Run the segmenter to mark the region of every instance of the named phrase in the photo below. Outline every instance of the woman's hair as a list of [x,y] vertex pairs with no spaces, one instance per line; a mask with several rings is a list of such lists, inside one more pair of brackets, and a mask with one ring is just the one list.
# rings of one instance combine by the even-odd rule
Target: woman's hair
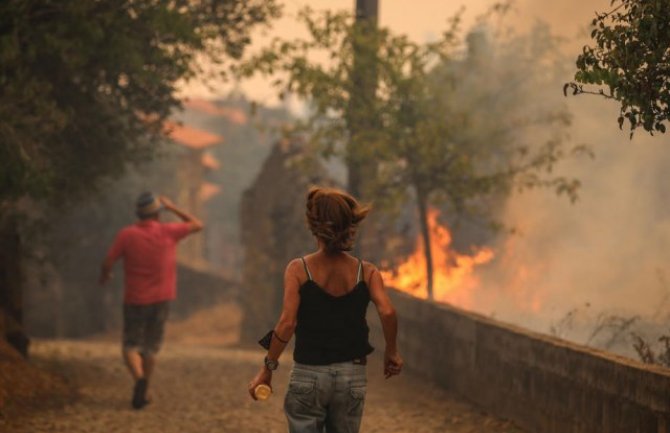
[[337,189],[320,187],[312,187],[307,194],[306,217],[309,228],[313,235],[323,242],[328,252],[350,251],[353,247],[356,231],[359,223],[366,217],[370,210],[369,206],[360,204],[357,200],[350,195]]

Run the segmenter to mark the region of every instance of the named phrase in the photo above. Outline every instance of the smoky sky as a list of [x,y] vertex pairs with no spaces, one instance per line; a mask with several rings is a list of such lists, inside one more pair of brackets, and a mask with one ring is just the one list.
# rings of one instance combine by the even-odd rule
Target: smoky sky
[[[538,190],[512,195],[501,218],[505,224],[516,229],[518,234],[501,237],[495,248],[498,257],[482,275],[481,302],[473,307],[484,313],[530,326],[542,332],[570,309],[588,304],[595,311],[614,311],[653,314],[666,293],[662,276],[670,274],[670,192],[667,175],[670,164],[670,145],[668,135],[651,136],[639,130],[632,140],[617,125],[618,108],[616,103],[589,96],[563,98],[560,85],[573,77],[575,59],[588,39],[588,25],[597,12],[610,9],[610,0],[564,0],[556,3],[543,0],[516,0],[507,23],[522,33],[541,23],[566,40],[561,48],[566,73],[551,88],[535,89],[539,98],[552,98],[568,107],[574,121],[568,132],[572,144],[586,144],[593,150],[596,159],[581,158],[564,162],[556,168],[558,173],[578,178],[582,184],[578,201],[574,204],[548,190]],[[408,34],[413,40],[422,41],[440,33],[446,26],[447,21],[461,6],[465,6],[464,27],[472,26],[476,17],[492,5],[493,1],[475,0],[460,3],[429,0],[409,4],[381,0],[380,5],[380,22],[394,31]],[[299,34],[294,21],[295,11],[308,3],[315,9],[353,9],[353,0],[292,1],[286,2],[286,16],[254,44],[261,44],[272,36],[294,37]],[[267,79],[257,79],[241,85],[239,89],[264,103],[276,103]],[[228,92],[233,84],[214,83],[206,90],[197,80],[183,87],[184,93],[216,96]]]
[[[433,39],[447,28],[448,20],[460,10],[464,9],[462,27],[464,32],[473,25],[478,17],[499,1],[489,0],[463,0],[459,2],[439,0],[424,0],[409,4],[404,1],[379,0],[380,25],[387,27],[393,32],[405,34],[417,42],[424,42],[428,39]],[[609,10],[610,0],[565,0],[558,2],[542,0],[517,0],[512,3],[512,8],[506,20],[511,25],[519,29],[528,29],[540,21],[546,23],[555,33],[570,39],[572,49],[579,50],[584,42],[585,30],[597,11]],[[254,32],[251,47],[252,52],[267,43],[273,37],[292,38],[306,35],[304,28],[296,23],[296,12],[307,5],[317,11],[324,10],[353,10],[355,0],[287,0],[282,2],[284,6],[284,16],[271,24],[271,28]],[[184,96],[216,97],[223,96],[233,89],[240,89],[253,98],[265,104],[276,105],[281,104],[266,78],[257,77],[242,83],[225,82],[209,79],[206,85],[204,79],[195,79],[181,85]]]

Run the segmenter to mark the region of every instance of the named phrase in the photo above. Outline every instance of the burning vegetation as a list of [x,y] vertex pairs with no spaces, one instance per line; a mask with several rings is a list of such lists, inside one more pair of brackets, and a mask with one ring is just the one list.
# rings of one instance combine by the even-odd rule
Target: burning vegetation
[[[472,254],[461,254],[451,248],[452,240],[452,235],[447,227],[438,223],[439,211],[431,208],[428,213],[428,221],[430,240],[430,249],[432,256],[432,265],[429,266],[425,253],[425,242],[422,237],[417,237],[415,250],[395,268],[381,271],[386,285],[424,299],[430,297],[438,301],[451,303],[466,308],[472,308],[473,300],[472,296],[481,283],[476,272],[478,266],[490,262],[494,256],[493,250],[486,247],[473,250]],[[431,278],[433,282],[433,292],[429,293],[427,282]]]

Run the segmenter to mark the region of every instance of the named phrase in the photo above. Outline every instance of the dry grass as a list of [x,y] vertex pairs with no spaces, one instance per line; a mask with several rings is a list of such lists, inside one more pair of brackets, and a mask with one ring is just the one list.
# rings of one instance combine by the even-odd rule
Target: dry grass
[[10,417],[20,416],[25,411],[53,405],[73,398],[74,390],[62,376],[51,372],[55,365],[46,366],[40,365],[39,360],[26,360],[7,344],[4,340],[0,339],[0,426]]

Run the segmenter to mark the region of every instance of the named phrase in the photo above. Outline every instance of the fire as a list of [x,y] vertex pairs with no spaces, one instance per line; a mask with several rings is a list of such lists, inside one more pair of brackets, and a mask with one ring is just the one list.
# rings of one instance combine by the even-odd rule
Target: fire
[[[495,255],[490,248],[483,248],[476,250],[470,255],[458,253],[450,248],[452,240],[451,234],[447,228],[438,223],[439,210],[431,209],[428,214],[428,221],[433,262],[433,292],[435,300],[454,304],[466,308],[471,308],[473,304],[472,294],[480,282],[475,272],[477,266],[490,262]],[[427,298],[427,274],[423,240],[419,235],[414,252],[394,270],[386,270],[381,272],[387,286],[396,288],[421,298]]]

